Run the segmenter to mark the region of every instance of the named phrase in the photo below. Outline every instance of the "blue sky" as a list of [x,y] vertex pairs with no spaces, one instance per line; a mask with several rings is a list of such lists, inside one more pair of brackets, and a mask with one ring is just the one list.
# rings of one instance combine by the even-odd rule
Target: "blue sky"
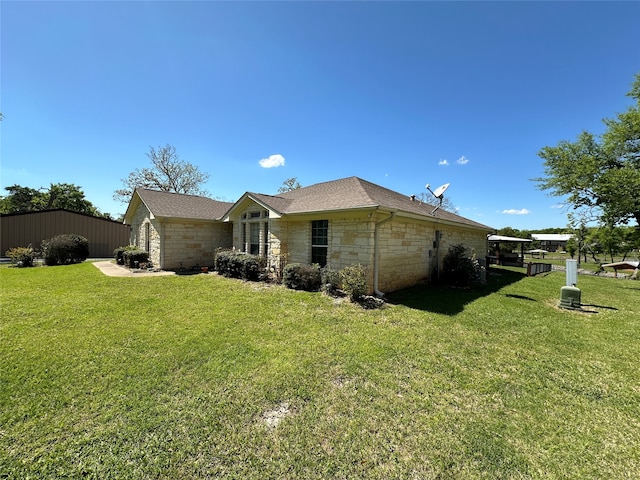
[[212,175],[205,188],[215,197],[233,202],[246,191],[274,194],[286,178],[296,177],[303,186],[354,175],[408,195],[426,192],[425,185],[451,184],[446,194],[461,215],[496,228],[536,229],[566,226],[567,220],[560,199],[538,190],[531,179],[543,174],[543,163],[536,153],[543,147],[574,139],[583,130],[602,133],[602,119],[627,109],[632,99],[625,97],[640,66],[640,2],[36,2],[1,2],[1,92],[2,130],[0,186],[19,185],[37,188],[60,182],[77,184],[101,211],[117,215],[127,207],[111,198],[131,171],[150,165],[146,156],[151,146],[174,145],[180,157]]

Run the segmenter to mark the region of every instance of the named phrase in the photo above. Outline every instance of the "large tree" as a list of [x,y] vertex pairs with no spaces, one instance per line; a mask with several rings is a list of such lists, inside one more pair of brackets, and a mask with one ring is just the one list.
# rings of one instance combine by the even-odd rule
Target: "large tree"
[[24,187],[17,184],[4,188],[9,194],[0,198],[0,213],[20,213],[53,209],[65,209],[81,213],[108,218],[112,217],[108,214],[102,214],[90,201],[86,199],[83,190],[78,186],[74,184],[62,183],[56,183],[47,188],[34,189],[29,187]]
[[628,95],[636,101],[628,110],[611,119],[605,119],[606,131],[599,136],[583,131],[574,142],[564,141],[553,147],[545,147],[539,152],[539,156],[544,159],[545,177],[535,179],[540,189],[550,190],[552,195],[568,196],[567,201],[576,209],[583,209],[591,212],[592,218],[609,225],[626,224],[634,220],[640,229],[640,74],[637,74],[632,88]]
[[209,179],[209,174],[200,171],[198,167],[179,158],[174,147],[168,144],[157,149],[150,147],[150,151],[146,154],[151,162],[152,166],[148,168],[137,169],[130,173],[126,179],[121,179],[125,187],[114,192],[114,199],[125,203],[129,202],[134,191],[138,187],[183,194],[200,195],[205,196],[209,193],[202,189],[202,185]]

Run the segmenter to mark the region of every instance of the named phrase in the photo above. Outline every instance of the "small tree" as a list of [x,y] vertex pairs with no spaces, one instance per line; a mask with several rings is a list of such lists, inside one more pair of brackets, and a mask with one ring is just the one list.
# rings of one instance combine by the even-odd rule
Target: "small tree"
[[573,259],[578,249],[578,246],[576,241],[572,236],[567,242],[566,247],[567,251],[572,259]]
[[278,193],[283,193],[301,188],[301,184],[297,181],[297,177],[293,177],[285,180],[282,185],[278,190]]

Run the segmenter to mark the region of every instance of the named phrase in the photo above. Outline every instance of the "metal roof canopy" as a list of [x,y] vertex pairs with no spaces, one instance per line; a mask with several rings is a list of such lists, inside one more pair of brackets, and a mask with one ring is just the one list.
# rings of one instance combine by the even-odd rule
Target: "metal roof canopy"
[[531,242],[533,241],[531,239],[527,239],[515,237],[511,237],[498,235],[489,235],[488,237],[488,241],[497,243],[504,242],[526,243]]

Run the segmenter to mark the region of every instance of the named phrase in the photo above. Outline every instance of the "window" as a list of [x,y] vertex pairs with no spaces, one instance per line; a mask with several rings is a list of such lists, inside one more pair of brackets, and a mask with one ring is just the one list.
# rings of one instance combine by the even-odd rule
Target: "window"
[[250,210],[243,213],[240,217],[239,227],[240,229],[240,237],[242,251],[255,255],[268,256],[268,250],[269,226],[268,228],[269,215],[267,210]]
[[146,223],[145,226],[145,251],[149,253],[150,251],[150,223]]
[[316,263],[323,267],[327,265],[328,239],[328,220],[317,220],[312,222],[311,256],[311,263]]
[[253,255],[258,255],[260,248],[260,223],[255,222],[249,224],[250,229],[249,242],[249,253]]

